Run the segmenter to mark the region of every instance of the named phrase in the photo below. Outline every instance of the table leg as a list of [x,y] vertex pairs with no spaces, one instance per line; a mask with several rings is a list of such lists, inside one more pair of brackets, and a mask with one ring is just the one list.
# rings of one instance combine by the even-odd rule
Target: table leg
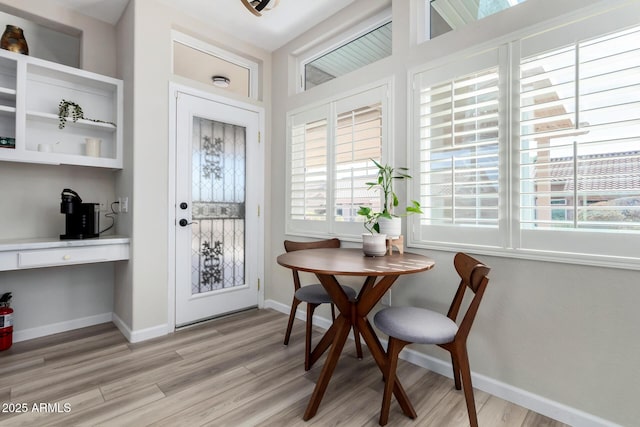
[[330,346],[335,338],[337,329],[335,320],[330,327],[325,333],[319,342],[317,343],[310,356],[310,366],[313,366],[314,364]]
[[[338,317],[345,316],[353,316],[354,312],[353,308],[353,304],[342,289],[334,276],[328,275],[316,274],[320,282],[325,288],[334,302],[340,313]],[[309,366],[313,366],[315,363],[329,347],[335,338],[337,329],[335,319],[331,326],[323,336],[311,353],[309,360]],[[359,358],[362,358],[362,350],[357,344],[357,353]],[[355,325],[352,319],[351,326]],[[359,345],[359,339],[355,342]],[[354,329],[354,335],[357,333]]]
[[[387,356],[370,323],[366,318],[357,317],[357,326],[375,361],[384,375],[386,371],[385,366],[387,362]],[[405,414],[410,418],[415,419],[417,415],[405,391],[397,378],[396,379],[393,391],[397,401]]]
[[319,378],[305,412],[303,419],[306,421],[312,418],[316,413],[327,387],[333,372],[336,366],[351,328],[351,324],[348,318],[341,314],[334,322],[334,326],[336,326],[336,334],[321,372]]

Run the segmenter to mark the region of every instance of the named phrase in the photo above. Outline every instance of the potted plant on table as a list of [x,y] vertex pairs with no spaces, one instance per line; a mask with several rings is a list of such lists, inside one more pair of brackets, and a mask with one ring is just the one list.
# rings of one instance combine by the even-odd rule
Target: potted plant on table
[[[383,196],[383,203],[381,212],[375,212],[369,207],[361,206],[357,214],[365,217],[364,227],[368,230],[370,235],[375,235],[374,230],[381,237],[373,238],[383,241],[384,251],[380,254],[380,243],[375,243],[377,249],[371,251],[377,252],[371,256],[385,255],[386,251],[386,237],[396,238],[400,236],[401,232],[401,216],[394,214],[394,210],[399,204],[399,200],[393,188],[393,184],[394,180],[403,180],[412,178],[407,174],[408,168],[404,167],[397,168],[397,170],[389,165],[383,165],[371,159],[378,169],[377,182],[367,182],[368,189],[380,189]],[[422,213],[420,203],[414,200],[406,207],[403,216],[415,213]],[[371,238],[365,238],[366,234],[363,234],[363,248],[365,255],[369,255],[367,250],[374,245],[373,243],[366,244],[365,239],[369,240]]]

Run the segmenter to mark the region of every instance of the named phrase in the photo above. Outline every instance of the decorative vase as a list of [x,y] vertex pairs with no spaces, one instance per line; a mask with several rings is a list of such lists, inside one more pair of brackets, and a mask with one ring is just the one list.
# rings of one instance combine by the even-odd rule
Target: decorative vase
[[378,218],[379,229],[380,233],[385,234],[390,238],[396,238],[401,235],[401,231],[402,221],[400,217],[392,217],[392,219],[385,218],[383,217]]
[[10,25],[6,25],[6,29],[0,39],[0,47],[3,49],[22,54],[27,55],[29,54],[28,46],[25,38],[22,29],[16,26]]
[[378,256],[384,256],[386,253],[386,234],[368,233],[362,233],[363,241],[363,252],[365,256],[369,256],[373,257]]

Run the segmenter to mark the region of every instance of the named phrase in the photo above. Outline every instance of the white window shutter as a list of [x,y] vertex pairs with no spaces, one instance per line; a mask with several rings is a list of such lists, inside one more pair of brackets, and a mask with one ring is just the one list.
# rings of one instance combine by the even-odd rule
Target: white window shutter
[[414,95],[419,114],[416,132],[419,138],[420,201],[424,214],[421,221],[421,232],[429,242],[494,245],[499,245],[500,195],[500,155],[501,142],[500,115],[502,91],[498,61],[498,50],[487,53],[447,65],[452,77],[444,78],[445,73],[438,69],[429,70],[417,75]]

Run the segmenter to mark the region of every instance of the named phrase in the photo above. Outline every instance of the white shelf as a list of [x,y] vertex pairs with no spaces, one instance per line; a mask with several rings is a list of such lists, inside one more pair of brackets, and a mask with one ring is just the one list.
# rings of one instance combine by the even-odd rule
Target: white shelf
[[[0,149],[0,161],[6,161],[45,164],[62,164],[121,169],[123,163],[122,159],[123,85],[121,80],[8,51],[0,50],[0,136],[15,137],[15,149]],[[65,128],[59,129],[58,104],[63,100],[71,101],[81,106],[84,114],[90,119],[81,119],[75,122],[71,117],[66,118]],[[101,139],[100,157],[86,156],[85,138]],[[91,119],[98,119],[106,122],[96,122]]]
[[[80,119],[75,122],[71,118],[66,118],[66,123],[65,128],[69,127],[92,128],[114,132],[117,130],[116,126],[110,123],[95,122],[90,120]],[[59,118],[56,114],[45,113],[32,111],[28,111],[26,115],[28,120],[40,120],[44,121],[55,122],[56,128],[58,128]]]

